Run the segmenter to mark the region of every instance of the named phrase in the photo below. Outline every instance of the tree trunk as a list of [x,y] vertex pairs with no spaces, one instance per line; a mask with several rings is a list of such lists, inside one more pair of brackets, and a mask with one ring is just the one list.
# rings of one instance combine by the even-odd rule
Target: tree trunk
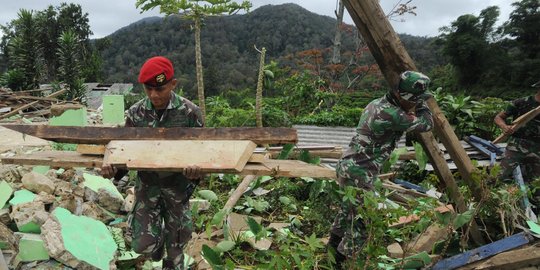
[[340,51],[341,47],[341,26],[343,22],[344,8],[344,6],[342,0],[338,0],[338,10],[335,11],[337,20],[336,29],[333,46],[333,51],[332,64],[337,64],[341,63]]
[[262,118],[262,92],[263,88],[264,72],[264,68],[266,49],[264,46],[261,51],[259,71],[257,87],[256,94],[256,124],[258,128],[263,127]]
[[202,59],[201,46],[201,22],[199,18],[195,18],[195,42],[196,64],[197,88],[198,90],[199,106],[201,110],[202,114],[203,121],[206,121],[205,97],[204,94],[203,71]]

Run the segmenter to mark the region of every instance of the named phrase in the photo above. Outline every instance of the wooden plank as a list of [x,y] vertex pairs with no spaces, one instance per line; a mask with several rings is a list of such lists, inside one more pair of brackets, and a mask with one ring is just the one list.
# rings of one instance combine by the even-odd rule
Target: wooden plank
[[266,155],[262,154],[255,154],[255,153],[251,155],[248,161],[250,163],[261,163],[265,162],[268,158]]
[[[308,164],[302,161],[286,160],[268,160],[264,163],[247,163],[242,171],[237,174],[243,175],[250,175],[263,176],[265,175],[279,177],[318,177],[336,179],[335,170],[317,165]],[[99,156],[93,156],[85,155],[72,151],[45,151],[41,152],[36,152],[31,154],[19,155],[11,157],[1,157],[2,164],[37,165],[45,165],[53,167],[76,167],[101,168],[103,158]]]
[[[24,110],[29,108],[39,103],[41,101],[34,101],[14,109],[14,110],[5,114],[1,115],[0,114],[0,119],[3,119],[14,115],[18,113],[18,111]],[[66,90],[60,90],[47,96],[45,97],[49,98],[52,98],[63,94]]]
[[540,247],[536,246],[528,246],[521,248],[517,249],[498,254],[486,260],[481,261],[458,268],[461,270],[472,270],[489,269],[494,270],[519,269],[531,266],[535,266],[540,265]]
[[295,129],[289,128],[187,128],[183,127],[167,128],[116,127],[97,127],[93,126],[85,127],[63,126],[35,125],[5,124],[3,126],[10,129],[47,140],[66,143],[91,144],[106,144],[114,140],[250,140],[260,145],[265,144],[276,144],[297,143],[297,134]]
[[88,156],[72,151],[44,151],[40,152],[35,152],[31,154],[18,155],[11,157],[1,157],[2,164],[36,165],[42,165],[54,167],[60,167],[65,168],[76,167],[97,168],[101,168],[103,157]]
[[[394,223],[389,226],[391,227],[398,227],[411,222],[416,221],[420,219],[416,214],[412,214],[412,215],[400,217],[397,222]],[[453,206],[449,204],[450,205],[441,206],[436,208],[435,211],[440,212],[438,213],[454,212],[454,210]]]
[[306,177],[321,178],[336,179],[336,174],[334,169],[328,168],[322,166],[310,164],[296,160],[268,160],[263,163],[258,164],[248,163],[240,173],[240,175],[253,175],[257,176],[268,175],[278,177]]
[[210,141],[192,140],[188,141],[168,140],[148,141],[111,141],[106,147],[104,158],[104,163],[112,164],[117,167],[138,170],[161,171],[180,171],[189,166],[198,165],[205,173],[222,172],[240,172],[244,167],[256,147],[255,143],[248,141]]
[[481,260],[485,259],[505,251],[513,249],[524,245],[530,242],[531,238],[530,236],[523,232],[522,232],[480,247],[454,256],[449,258],[443,259],[433,266],[432,270],[448,270],[455,269],[462,266]]
[[22,99],[35,100],[46,101],[55,102],[59,101],[58,99],[54,98],[46,97],[28,96],[22,96],[16,95],[12,97],[15,99]]
[[101,156],[105,154],[106,149],[104,145],[98,145],[82,144],[78,144],[77,147],[76,151],[79,153],[87,155],[101,155]]
[[[533,119],[537,116],[540,115],[540,106],[539,106],[534,109],[522,115],[513,121],[512,124],[514,126],[514,130],[517,130]],[[494,144],[497,143],[504,141],[509,135],[504,133],[503,133],[493,141]]]

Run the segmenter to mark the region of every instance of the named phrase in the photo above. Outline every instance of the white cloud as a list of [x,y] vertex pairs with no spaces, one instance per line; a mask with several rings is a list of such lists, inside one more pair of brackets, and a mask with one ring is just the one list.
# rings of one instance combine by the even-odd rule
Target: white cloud
[[[422,36],[436,36],[440,27],[448,25],[459,16],[467,13],[478,15],[482,9],[492,5],[500,6],[501,12],[500,21],[506,21],[511,10],[512,0],[413,0],[411,4],[417,7],[417,16],[403,16],[404,22],[391,21],[396,32]],[[143,18],[153,16],[160,16],[159,11],[154,10],[140,14],[140,10],[136,9],[134,0],[107,1],[103,0],[83,0],[74,2],[81,5],[84,12],[89,13],[90,26],[94,34],[93,38],[106,36],[123,27]],[[47,1],[37,0],[19,0],[17,1],[2,1],[2,8],[0,12],[0,24],[3,25],[16,18],[19,9],[43,10],[49,5],[57,6],[66,0],[51,0]],[[323,0],[252,0],[254,9],[262,5],[271,4],[295,3],[315,13],[334,17],[334,11],[336,7],[336,1]],[[389,11],[399,0],[381,0],[380,4],[385,12]],[[351,18],[347,17],[345,21],[352,24]]]

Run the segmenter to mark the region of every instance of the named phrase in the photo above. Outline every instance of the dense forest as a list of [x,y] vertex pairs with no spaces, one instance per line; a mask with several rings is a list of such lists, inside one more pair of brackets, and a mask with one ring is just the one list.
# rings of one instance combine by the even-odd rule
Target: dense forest
[[[206,16],[202,22],[201,45],[206,101],[210,109],[210,123],[219,126],[253,126],[251,112],[254,108],[260,54],[258,50],[264,47],[267,51],[264,72],[273,75],[264,77],[264,107],[266,125],[272,126],[299,123],[327,125],[354,125],[361,109],[372,99],[386,92],[386,84],[365,43],[352,25],[342,24],[337,27],[337,19],[315,14],[295,4],[263,6],[245,14],[221,16]],[[146,59],[155,55],[163,55],[173,60],[180,83],[179,92],[198,103],[196,72],[195,44],[193,21],[179,13],[164,17],[150,17],[127,26],[104,38],[91,40],[87,14],[77,4],[63,4],[40,11],[21,10],[16,19],[0,28],[5,33],[0,42],[0,85],[16,90],[34,88],[40,83],[68,84],[69,93],[63,98],[84,100],[83,82],[135,82],[139,68]],[[400,36],[402,42],[420,70],[432,78],[432,90],[442,89],[437,95],[454,95],[449,103],[458,102],[465,112],[475,99],[491,97],[507,100],[532,93],[531,84],[537,81],[540,73],[540,3],[536,0],[514,2],[510,18],[499,27],[494,27],[500,13],[497,6],[486,7],[479,15],[463,14],[449,25],[442,26],[438,37]],[[336,29],[341,33],[340,61],[334,61]],[[505,105],[496,100],[487,100],[494,110]],[[126,106],[139,97],[127,98]],[[136,83],[135,93],[141,89]],[[449,118],[457,123],[463,121]]]
[[[336,27],[336,19],[312,13],[295,4],[263,6],[247,14],[222,17],[209,17],[204,24],[202,34],[202,46],[206,92],[210,96],[233,89],[254,88],[257,76],[258,54],[253,46],[267,48],[267,59],[276,61],[279,66],[297,70],[303,68],[298,64],[305,60],[301,53],[311,50],[318,50],[322,55],[324,64],[329,61],[329,50],[332,46]],[[183,19],[179,16],[171,16],[162,19],[157,17],[145,19],[123,28],[107,37],[109,45],[102,52],[104,63],[105,80],[109,82],[135,82],[139,67],[146,58],[159,54],[169,56],[176,64],[181,84],[188,93],[194,93],[196,87],[195,73],[194,44],[190,21]],[[402,34],[402,40],[414,59],[418,61],[419,68],[428,70],[443,63],[442,57],[433,46],[433,38],[417,37]],[[352,25],[346,25],[342,27],[344,33],[342,53],[348,62],[357,48],[357,35]],[[363,65],[373,64],[373,60],[366,56]]]
[[[64,4],[39,11],[20,10],[16,19],[0,27],[4,34],[0,42],[0,87],[17,91],[37,88],[42,83],[52,83],[52,92],[62,88],[68,91],[60,100],[85,102],[86,89],[83,82],[136,82],[139,69],[145,60],[156,55],[163,55],[173,60],[180,88],[175,91],[201,105],[206,105],[205,127],[274,127],[289,127],[294,124],[356,127],[367,103],[388,92],[384,78],[365,43],[352,25],[338,24],[336,19],[312,13],[295,4],[267,5],[244,14],[205,17],[200,28],[194,26],[193,19],[175,10],[172,16],[147,18],[127,26],[104,38],[92,40],[88,17],[79,4]],[[428,158],[421,145],[413,142],[416,160],[399,161],[400,153],[409,152],[410,148],[397,149],[385,163],[381,172],[396,172],[395,177],[413,182],[425,195],[415,192],[401,193],[377,180],[374,184],[375,192],[341,188],[331,179],[296,178],[267,176],[256,178],[232,210],[224,207],[233,190],[245,181],[239,175],[209,174],[195,192],[211,204],[208,210],[199,213],[198,202],[191,207],[194,231],[212,241],[218,230],[229,235],[228,216],[230,212],[261,216],[261,222],[248,217],[249,235],[230,235],[214,247],[202,245],[202,256],[215,269],[333,269],[336,256],[327,250],[321,239],[326,238],[339,202],[358,203],[359,216],[371,223],[366,224],[368,235],[354,269],[428,269],[434,263],[426,251],[405,259],[421,234],[445,236],[441,241],[433,242],[429,252],[441,259],[480,246],[469,238],[469,231],[476,226],[486,240],[492,242],[512,235],[524,228],[523,193],[514,185],[498,180],[499,164],[474,170],[469,179],[460,173],[453,174],[465,210],[439,212],[434,210],[452,202],[453,187],[426,170]],[[499,15],[498,6],[487,7],[478,15],[464,14],[442,28],[438,37],[399,36],[419,69],[431,77],[430,90],[459,140],[473,134],[490,141],[502,132],[493,122],[494,116],[503,110],[512,98],[524,96],[537,90],[529,86],[540,79],[540,0],[521,0],[514,3],[510,18],[499,27],[494,27]],[[322,159],[309,151],[286,144],[277,159],[297,158],[308,163],[319,164]],[[196,70],[196,44],[201,44],[206,99],[200,99]],[[135,91],[124,95],[126,108],[145,95],[136,83]],[[274,241],[267,250],[257,250],[246,242],[250,239]],[[389,244],[405,247],[395,258],[387,257]],[[340,60],[335,59],[336,33],[341,33]],[[49,174],[70,177],[83,174],[61,170]],[[24,115],[14,115],[2,120],[27,122]],[[387,227],[403,218],[419,220]],[[201,42],[196,42],[194,27],[202,32]],[[540,181],[531,181],[532,192],[540,188]],[[428,191],[441,191],[440,196],[428,197]],[[73,186],[81,184],[79,177],[71,179]],[[482,190],[478,193],[467,184],[472,183]],[[128,264],[119,265],[118,269],[131,269]],[[266,61],[260,61],[262,53],[266,50]],[[285,224],[287,228],[278,228],[275,224]],[[130,173],[131,183],[136,176]],[[429,228],[439,227],[436,232]]]

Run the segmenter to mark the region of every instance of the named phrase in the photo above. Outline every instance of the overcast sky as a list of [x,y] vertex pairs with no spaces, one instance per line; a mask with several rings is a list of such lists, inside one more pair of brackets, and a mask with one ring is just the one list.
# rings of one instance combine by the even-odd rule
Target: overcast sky
[[[4,25],[17,17],[18,9],[43,10],[49,5],[58,6],[62,2],[73,2],[81,5],[84,12],[89,13],[90,26],[93,33],[92,39],[106,36],[123,27],[142,18],[152,16],[160,16],[158,10],[149,11],[141,14],[135,7],[135,0],[82,0],[78,1],[58,0],[0,0],[0,24]],[[395,21],[391,22],[396,32],[420,36],[436,36],[440,27],[448,25],[459,16],[465,14],[479,15],[480,11],[489,6],[499,6],[501,13],[498,24],[507,20],[509,14],[512,10],[510,5],[517,0],[412,0],[411,5],[417,6],[416,12],[417,16],[408,15],[399,18],[405,22]],[[262,5],[272,4],[295,3],[315,13],[334,17],[334,11],[336,7],[336,0],[252,0],[253,6],[252,10]],[[385,12],[389,12],[399,0],[381,0],[381,5]],[[346,22],[352,24],[352,20],[347,15]]]

